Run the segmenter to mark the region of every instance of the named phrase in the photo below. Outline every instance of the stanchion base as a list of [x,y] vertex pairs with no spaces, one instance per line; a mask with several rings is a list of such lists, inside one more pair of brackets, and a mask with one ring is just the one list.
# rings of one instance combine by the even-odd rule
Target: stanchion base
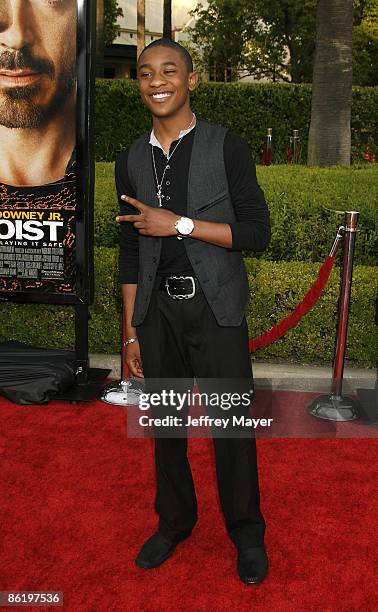
[[358,401],[348,396],[320,395],[309,403],[306,407],[306,411],[311,415],[318,418],[333,421],[349,421],[359,419],[359,405]]
[[126,380],[121,380],[112,382],[101,390],[99,398],[103,402],[114,405],[126,406],[137,405],[139,402],[140,395],[144,392],[144,387],[143,383],[134,380],[130,381]]

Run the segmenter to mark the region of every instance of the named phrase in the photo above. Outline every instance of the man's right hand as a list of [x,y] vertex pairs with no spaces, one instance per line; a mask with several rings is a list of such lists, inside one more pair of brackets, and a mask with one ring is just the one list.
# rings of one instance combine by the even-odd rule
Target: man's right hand
[[129,369],[131,375],[140,378],[144,378],[141,358],[140,353],[139,341],[137,341],[130,344],[125,347],[124,355],[125,361]]

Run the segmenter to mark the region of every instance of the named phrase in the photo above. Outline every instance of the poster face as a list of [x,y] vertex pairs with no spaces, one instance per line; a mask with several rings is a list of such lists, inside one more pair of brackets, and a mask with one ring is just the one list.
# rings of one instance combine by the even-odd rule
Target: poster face
[[23,0],[21,9],[19,0],[0,0],[0,268],[0,299],[13,299],[33,297],[33,301],[64,301],[64,296],[70,296],[70,301],[75,301],[76,287],[76,269],[75,260],[76,238],[77,183],[75,154],[76,136],[76,54],[77,0]]

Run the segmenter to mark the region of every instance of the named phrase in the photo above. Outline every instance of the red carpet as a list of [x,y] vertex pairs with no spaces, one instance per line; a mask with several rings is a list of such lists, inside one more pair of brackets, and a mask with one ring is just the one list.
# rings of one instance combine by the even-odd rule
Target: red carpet
[[270,558],[270,573],[264,583],[257,587],[242,586],[235,573],[235,550],[226,536],[216,496],[211,440],[195,439],[190,441],[190,454],[199,502],[199,521],[190,539],[179,546],[174,556],[157,570],[143,571],[134,566],[134,558],[141,544],[154,530],[156,518],[151,510],[153,495],[152,440],[127,439],[124,409],[96,402],[88,405],[69,405],[58,402],[46,406],[20,407],[3,400],[0,404],[0,459],[1,465],[0,536],[0,590],[62,590],[65,598],[64,610],[78,612],[94,611],[265,610],[274,612],[313,611],[373,611],[376,573],[375,523],[378,512],[376,487],[377,439],[258,439],[258,451],[263,509],[267,523],[266,543]]

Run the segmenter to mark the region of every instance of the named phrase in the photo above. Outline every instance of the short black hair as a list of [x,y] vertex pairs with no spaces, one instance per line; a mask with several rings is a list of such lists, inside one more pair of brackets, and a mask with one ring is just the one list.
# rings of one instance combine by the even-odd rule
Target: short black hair
[[154,47],[162,46],[174,49],[180,54],[187,67],[189,72],[193,72],[194,69],[192,57],[185,47],[176,42],[166,38],[162,38],[153,41],[148,45],[144,48],[139,57],[138,62],[144,51]]

